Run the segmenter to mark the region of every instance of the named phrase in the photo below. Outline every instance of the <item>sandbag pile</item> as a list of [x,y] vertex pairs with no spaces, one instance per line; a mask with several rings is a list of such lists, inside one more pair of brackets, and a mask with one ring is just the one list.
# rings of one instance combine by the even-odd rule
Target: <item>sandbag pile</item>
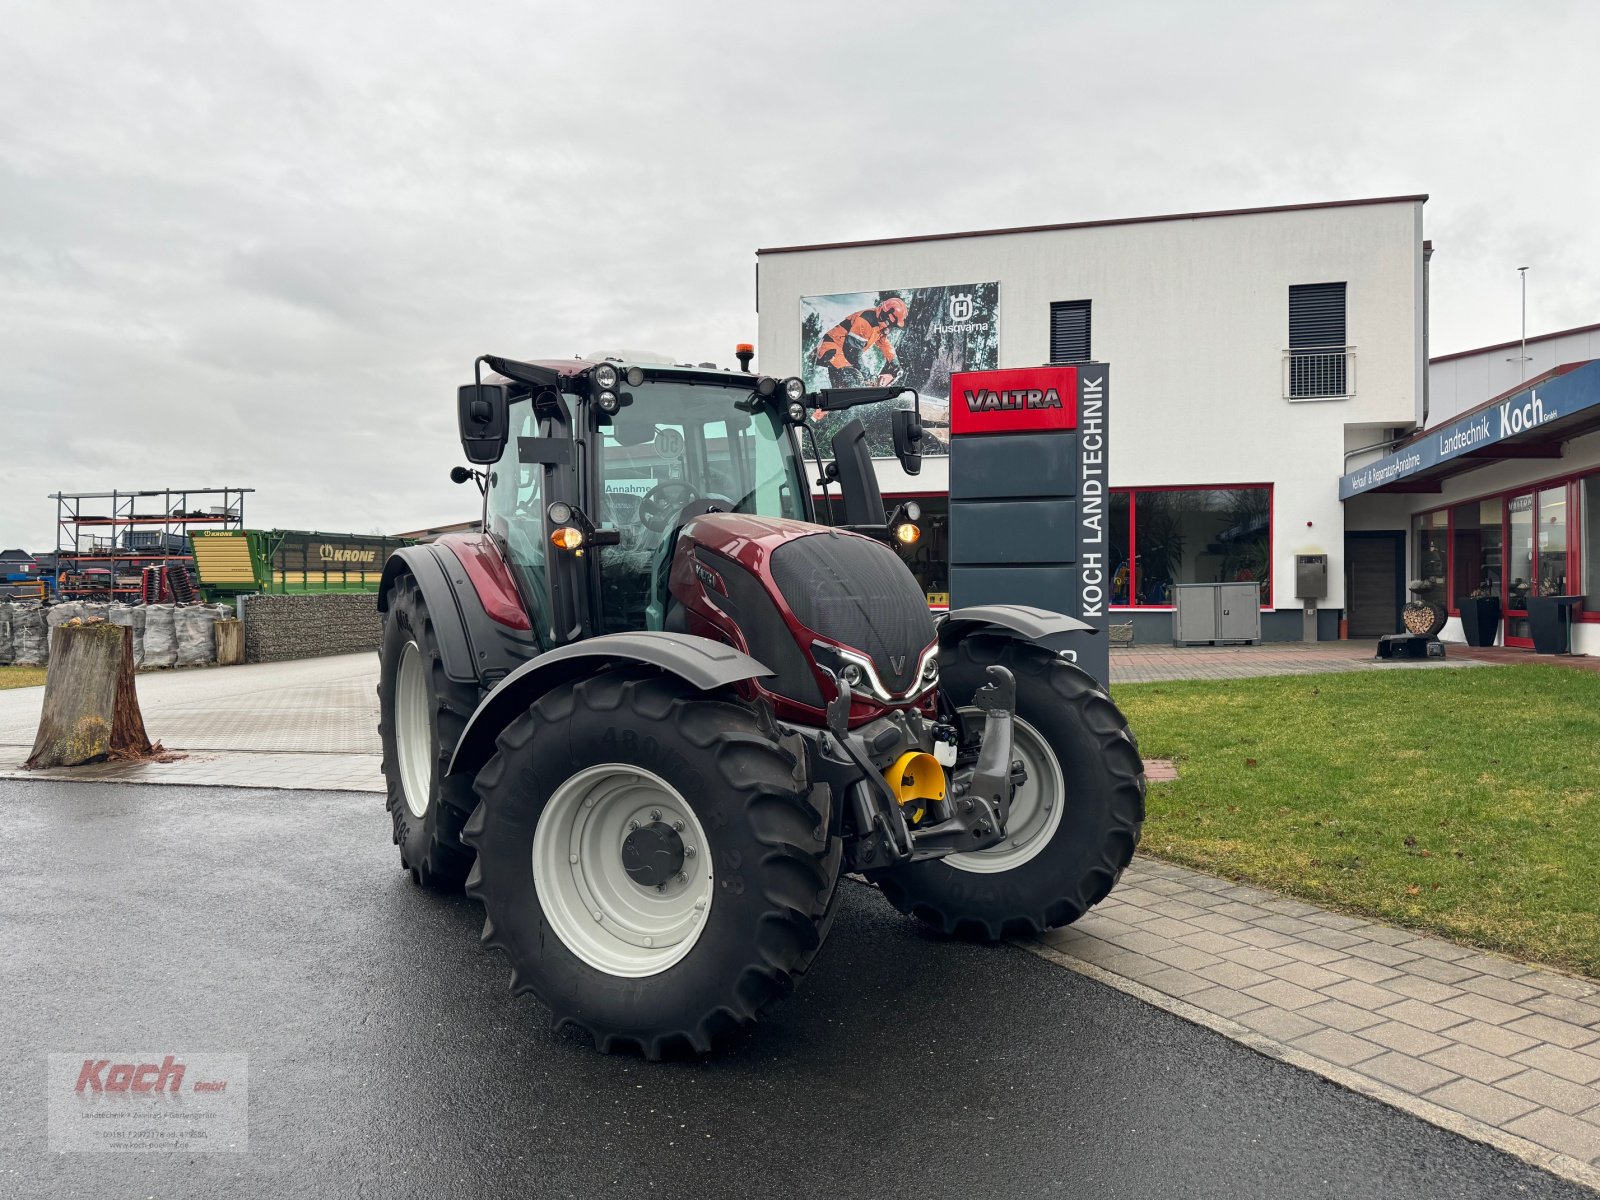
[[215,620],[234,613],[228,605],[135,605],[89,601],[66,601],[43,607],[36,601],[0,601],[0,665],[44,666],[48,663],[50,631],[75,619],[86,621],[104,620],[131,628],[134,664],[136,668],[212,665],[217,662]]
[[13,664],[21,666],[45,666],[48,659],[48,630],[44,609],[36,602],[13,602],[11,616],[11,643]]

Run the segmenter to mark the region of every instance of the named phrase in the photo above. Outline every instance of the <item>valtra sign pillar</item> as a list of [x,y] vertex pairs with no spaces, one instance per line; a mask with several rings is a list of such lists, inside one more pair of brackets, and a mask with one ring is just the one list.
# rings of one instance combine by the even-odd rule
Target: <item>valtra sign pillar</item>
[[1094,626],[1094,632],[1065,635],[1058,647],[1104,686],[1109,686],[1108,606],[1110,577],[1117,564],[1109,562],[1109,369],[1104,363],[957,373],[952,376],[949,548],[951,607],[1014,603],[1066,614]]

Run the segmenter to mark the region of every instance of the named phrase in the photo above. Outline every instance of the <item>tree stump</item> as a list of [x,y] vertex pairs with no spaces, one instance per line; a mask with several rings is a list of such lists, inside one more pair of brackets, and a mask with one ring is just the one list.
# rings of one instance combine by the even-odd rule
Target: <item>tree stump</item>
[[131,628],[102,622],[83,624],[72,622],[53,630],[41,719],[32,753],[25,766],[32,769],[79,765],[112,757],[140,758],[156,752],[146,734],[135,688]]

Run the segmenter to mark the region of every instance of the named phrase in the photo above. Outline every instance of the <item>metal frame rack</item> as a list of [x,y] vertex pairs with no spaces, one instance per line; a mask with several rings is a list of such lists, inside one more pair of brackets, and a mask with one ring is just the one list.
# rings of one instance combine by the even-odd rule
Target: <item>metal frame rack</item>
[[[64,599],[123,599],[140,593],[138,575],[145,566],[193,562],[187,536],[190,527],[238,530],[243,528],[245,495],[254,488],[218,488],[172,488],[148,490],[50,494],[58,504],[57,531],[57,594]],[[200,498],[221,497],[220,504]],[[155,546],[139,545],[141,541],[156,541]],[[97,572],[91,582],[88,572]]]

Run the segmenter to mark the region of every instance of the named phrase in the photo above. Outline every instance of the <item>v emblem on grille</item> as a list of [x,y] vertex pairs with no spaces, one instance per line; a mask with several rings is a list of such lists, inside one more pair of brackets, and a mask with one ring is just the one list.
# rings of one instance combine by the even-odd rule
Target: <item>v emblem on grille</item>
[[906,656],[903,655],[899,656],[890,656],[890,662],[893,669],[896,674],[903,673],[906,661]]

